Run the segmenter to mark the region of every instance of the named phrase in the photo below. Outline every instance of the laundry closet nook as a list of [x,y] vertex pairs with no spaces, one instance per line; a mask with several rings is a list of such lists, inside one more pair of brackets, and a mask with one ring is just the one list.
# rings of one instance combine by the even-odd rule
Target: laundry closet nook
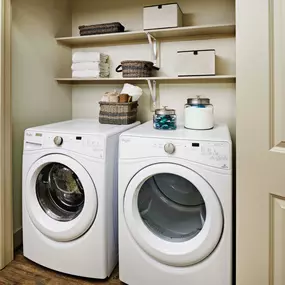
[[[139,0],[135,1],[128,0],[116,1],[68,0],[12,0],[12,100],[13,122],[13,179],[14,201],[14,237],[16,246],[21,243],[21,229],[22,225],[21,208],[23,134],[26,128],[70,119],[87,118],[99,118],[99,102],[105,93],[123,89],[124,82],[142,87],[143,93],[138,103],[138,120],[145,122],[152,119],[154,109],[164,106],[176,110],[178,124],[184,121],[184,106],[189,98],[199,96],[209,98],[214,107],[215,122],[226,123],[229,128],[235,145],[236,115],[235,77],[236,71],[235,8],[235,0],[181,0],[177,1],[183,13],[183,27],[177,28],[143,30],[143,7],[174,2],[170,1]],[[110,73],[109,78],[73,78],[71,69],[73,53],[78,51],[95,51],[109,55]],[[215,75],[193,76],[178,77],[177,67],[178,63],[177,51],[215,50]],[[154,61],[160,67],[153,78],[123,78],[121,73],[116,72],[116,68],[125,60],[137,60]],[[125,28],[125,32],[120,34],[80,37],[78,27],[84,25],[101,24],[99,23],[120,22]]]

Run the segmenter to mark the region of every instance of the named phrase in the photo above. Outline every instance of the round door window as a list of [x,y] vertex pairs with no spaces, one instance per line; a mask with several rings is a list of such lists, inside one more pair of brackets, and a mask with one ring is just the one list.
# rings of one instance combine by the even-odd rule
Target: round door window
[[74,240],[83,235],[90,228],[96,217],[98,206],[97,193],[95,183],[85,168],[77,161],[69,156],[58,154],[51,154],[39,158],[30,168],[25,178],[24,187],[24,207],[28,212],[30,218],[36,228],[43,234],[49,238],[56,241],[69,241]]
[[40,205],[46,214],[55,220],[65,222],[75,219],[81,212],[83,208],[85,199],[84,190],[78,176],[68,167],[59,163],[50,163],[43,168],[38,175],[36,182],[36,195]]
[[124,217],[129,230],[132,236],[137,243],[146,253],[162,263],[173,266],[188,266],[199,262],[211,254],[219,242],[223,231],[223,215],[221,206],[218,198],[214,190],[208,182],[196,172],[189,168],[180,165],[169,163],[157,163],[146,167],[136,173],[128,184],[126,188],[124,199]]
[[151,232],[162,239],[173,242],[184,242],[192,239],[199,234],[203,227],[206,219],[206,209],[205,202],[202,196],[195,186],[188,180],[178,175],[167,173],[160,173],[152,176],[143,183],[140,189],[137,202],[140,215],[144,223]]

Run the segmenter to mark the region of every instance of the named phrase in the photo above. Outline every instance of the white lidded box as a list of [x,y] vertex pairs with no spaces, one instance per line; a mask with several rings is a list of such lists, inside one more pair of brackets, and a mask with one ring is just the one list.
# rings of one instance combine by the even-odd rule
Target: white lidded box
[[183,23],[183,15],[181,10],[178,4],[176,3],[172,3],[174,4],[167,4],[151,6],[145,6],[143,12],[143,20],[144,30],[154,29],[169,28],[181,27]]
[[207,49],[205,50],[195,50],[177,51],[177,69],[178,77],[189,76],[200,76],[215,75],[215,49]]

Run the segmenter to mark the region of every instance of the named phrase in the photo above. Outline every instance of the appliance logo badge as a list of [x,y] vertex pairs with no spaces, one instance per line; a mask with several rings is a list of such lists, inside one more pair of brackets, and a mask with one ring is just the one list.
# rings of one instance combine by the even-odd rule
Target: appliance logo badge
[[28,133],[27,131],[26,136],[31,137],[33,136],[33,134],[29,132]]
[[122,140],[122,143],[127,143],[131,142],[131,139],[129,138],[122,138],[121,142]]

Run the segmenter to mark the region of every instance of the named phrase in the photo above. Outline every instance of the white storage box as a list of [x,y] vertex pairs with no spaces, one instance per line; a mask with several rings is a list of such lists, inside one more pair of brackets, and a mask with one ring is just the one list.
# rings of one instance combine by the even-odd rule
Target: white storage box
[[174,4],[168,4],[152,6],[148,6],[144,7],[143,16],[144,30],[153,29],[169,28],[180,27],[182,26],[183,16],[182,12],[178,4],[176,3]]
[[215,49],[210,49],[208,50],[200,50],[178,51],[177,54],[177,69],[178,77],[189,76],[200,76],[215,75]]

